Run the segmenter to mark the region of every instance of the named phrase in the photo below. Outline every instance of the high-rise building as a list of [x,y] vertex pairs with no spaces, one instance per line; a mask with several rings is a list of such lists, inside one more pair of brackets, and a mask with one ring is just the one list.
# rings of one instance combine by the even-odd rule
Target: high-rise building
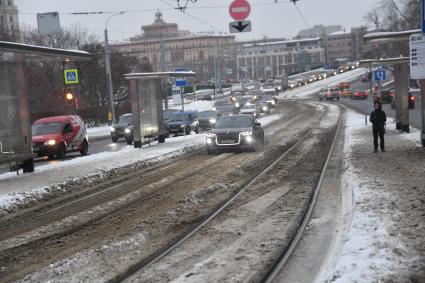
[[14,3],[14,0],[0,0],[0,31],[7,31],[11,33],[19,33],[19,25],[18,10]]

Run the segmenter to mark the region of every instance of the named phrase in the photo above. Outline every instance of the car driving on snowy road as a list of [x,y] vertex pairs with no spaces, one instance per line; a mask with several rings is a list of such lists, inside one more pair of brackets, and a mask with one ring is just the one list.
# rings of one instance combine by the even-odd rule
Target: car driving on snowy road
[[207,149],[207,153],[210,154],[218,153],[224,151],[238,151],[242,150],[247,151],[255,151],[264,144],[264,131],[260,124],[250,115],[238,114],[240,115],[224,116],[219,119],[214,129],[207,133],[206,141]]

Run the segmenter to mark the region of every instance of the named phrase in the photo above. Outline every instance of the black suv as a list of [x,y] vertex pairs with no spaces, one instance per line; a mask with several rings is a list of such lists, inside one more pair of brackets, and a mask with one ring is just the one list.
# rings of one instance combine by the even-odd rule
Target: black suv
[[214,129],[208,132],[206,139],[207,153],[210,154],[218,153],[224,151],[237,151],[241,150],[256,151],[258,147],[264,145],[264,131],[260,123],[256,122],[254,118],[249,115],[239,114],[241,115],[225,116],[220,117]]

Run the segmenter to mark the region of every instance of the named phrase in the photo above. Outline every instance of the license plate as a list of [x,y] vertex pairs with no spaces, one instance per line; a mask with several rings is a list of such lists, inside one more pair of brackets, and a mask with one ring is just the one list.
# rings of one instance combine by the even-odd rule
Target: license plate
[[222,143],[225,144],[232,144],[236,142],[233,140],[223,140]]

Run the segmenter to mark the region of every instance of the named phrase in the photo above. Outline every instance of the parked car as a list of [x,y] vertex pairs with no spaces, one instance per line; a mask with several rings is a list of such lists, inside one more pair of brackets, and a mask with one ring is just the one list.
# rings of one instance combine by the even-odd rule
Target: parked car
[[73,115],[69,115],[65,116],[58,116],[39,119],[32,124],[32,140],[34,152],[38,154],[38,156],[49,156],[49,158],[53,158],[55,156],[61,160],[65,157],[67,152],[79,152],[83,156],[88,154],[89,143],[88,142],[87,133],[84,122],[79,116]]
[[324,99],[328,100],[332,100],[334,99],[339,100],[341,92],[340,89],[336,88],[323,88],[325,89],[321,89],[318,95],[319,96],[319,100],[321,101]]
[[181,133],[186,133],[188,136],[193,130],[197,135],[199,132],[199,123],[197,120],[197,116],[195,112],[189,111],[187,112],[176,112],[171,114],[169,118],[168,127],[168,131],[170,134],[174,134],[176,136]]
[[252,104],[250,103],[251,104],[247,104],[242,107],[240,111],[241,114],[248,114],[254,117],[254,118],[258,118],[260,115],[261,111],[260,109],[256,104]]
[[368,98],[368,94],[367,91],[361,90],[357,90],[353,92],[350,98],[353,100],[356,99],[364,100]]
[[111,138],[113,142],[117,142],[120,138],[125,138],[126,136],[125,130],[130,126],[132,126],[132,114],[130,113],[126,113],[128,114],[123,114],[119,119],[118,123],[111,127]]
[[198,120],[200,129],[210,129],[214,127],[216,123],[218,118],[217,113],[216,111],[203,111],[199,113],[197,118]]
[[224,151],[231,151],[244,150],[255,151],[264,144],[264,131],[260,124],[250,115],[239,114],[239,115],[220,117],[214,129],[207,133],[206,141],[207,153],[210,154],[218,153]]

